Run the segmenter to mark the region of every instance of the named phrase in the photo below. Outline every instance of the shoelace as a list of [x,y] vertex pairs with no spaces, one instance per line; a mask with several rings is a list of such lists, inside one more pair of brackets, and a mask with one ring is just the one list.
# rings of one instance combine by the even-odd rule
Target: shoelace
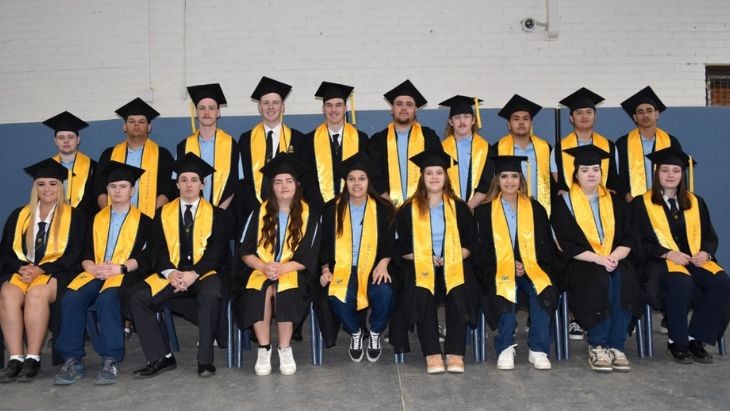
[[111,361],[104,361],[103,371],[113,375],[118,375],[118,369],[115,364]]
[[603,360],[611,362],[612,360],[608,350],[599,346],[593,349],[596,360]]
[[369,349],[373,349],[375,350],[380,349],[380,335],[374,336],[371,333],[371,338],[369,339],[369,343],[368,345]]
[[75,370],[74,363],[75,363],[73,360],[69,359],[64,364],[62,368],[63,371],[66,372],[73,370]]
[[352,345],[352,349],[354,350],[358,350],[362,349],[362,348],[361,344],[362,340],[361,338],[362,334],[353,334],[352,339],[353,340]]

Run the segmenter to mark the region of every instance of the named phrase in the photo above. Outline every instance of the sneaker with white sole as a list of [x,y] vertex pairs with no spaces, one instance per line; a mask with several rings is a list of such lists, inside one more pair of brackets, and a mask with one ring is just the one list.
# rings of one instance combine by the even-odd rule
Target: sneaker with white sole
[[364,339],[364,335],[361,329],[357,332],[352,334],[349,347],[349,355],[352,361],[358,363],[362,361],[364,354],[363,345]]
[[514,368],[515,349],[513,348],[517,346],[516,344],[504,349],[499,355],[497,361],[497,369],[502,370],[513,370]]
[[54,385],[70,385],[74,383],[85,375],[85,366],[81,360],[74,358],[67,359],[62,367],[54,377]]
[[260,347],[257,351],[257,360],[255,366],[255,374],[259,376],[265,376],[270,374],[272,370],[271,363],[271,349],[262,348]]
[[551,370],[551,364],[548,358],[547,353],[529,350],[528,357],[528,361],[533,365],[535,369],[542,370]]
[[105,358],[102,363],[102,367],[97,375],[94,383],[97,385],[111,385],[117,383],[119,378],[119,367],[117,361],[111,358]]
[[613,371],[612,360],[610,352],[602,346],[594,346],[596,347],[589,346],[589,364],[594,371],[607,373]]
[[568,335],[570,340],[582,340],[584,337],[585,332],[576,321],[571,321],[569,324],[568,331]]
[[612,348],[608,350],[612,361],[612,367],[614,371],[623,372],[627,372],[631,370],[630,364],[625,354],[617,349]]
[[278,352],[280,364],[279,368],[281,375],[292,375],[296,373],[296,364],[293,355],[292,347],[290,346],[288,347],[279,347]]
[[376,362],[380,357],[382,352],[381,335],[376,333],[370,332],[370,336],[366,352],[368,361],[371,362]]

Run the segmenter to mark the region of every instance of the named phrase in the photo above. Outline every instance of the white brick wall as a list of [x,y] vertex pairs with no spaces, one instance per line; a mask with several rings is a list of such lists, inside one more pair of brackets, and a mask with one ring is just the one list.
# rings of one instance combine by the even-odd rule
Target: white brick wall
[[548,39],[542,27],[524,34],[518,22],[528,15],[544,21],[546,0],[465,0],[461,1],[327,0],[294,1],[218,0],[87,0],[63,1],[41,0],[3,0],[0,4],[0,96],[0,123],[36,122],[67,108],[87,120],[114,118],[113,110],[152,87],[155,107],[166,117],[187,116],[184,85],[220,81],[230,103],[224,115],[256,114],[256,109],[248,97],[262,73],[295,85],[287,106],[289,113],[315,113],[321,105],[311,97],[322,79],[356,86],[357,109],[386,109],[382,93],[406,78],[411,78],[435,107],[440,100],[457,93],[478,95],[486,100],[485,106],[500,107],[515,91],[548,106],[555,106],[558,100],[584,84],[607,98],[607,105],[614,106],[641,87],[650,83],[669,105],[704,105],[704,64],[730,64],[730,0],[603,0],[559,0],[560,32],[556,39]]

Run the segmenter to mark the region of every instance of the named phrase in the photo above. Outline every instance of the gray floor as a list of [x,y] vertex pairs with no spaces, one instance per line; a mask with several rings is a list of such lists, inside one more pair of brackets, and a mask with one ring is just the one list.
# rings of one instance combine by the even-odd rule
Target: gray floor
[[[141,410],[258,409],[262,408],[297,409],[443,409],[638,409],[727,410],[730,406],[727,384],[730,379],[730,358],[717,355],[713,364],[676,365],[670,360],[664,350],[665,338],[655,330],[654,336],[657,353],[654,359],[637,359],[635,339],[628,340],[627,351],[633,367],[630,373],[597,374],[588,368],[585,341],[571,341],[571,360],[559,362],[553,361],[553,371],[536,371],[528,362],[524,331],[518,333],[516,370],[507,372],[496,370],[495,355],[489,339],[488,361],[482,364],[474,364],[471,346],[467,347],[466,374],[427,376],[424,362],[419,352],[408,354],[406,364],[395,365],[389,346],[378,363],[354,363],[349,360],[346,349],[350,338],[341,333],[338,346],[326,351],[323,367],[312,366],[307,332],[304,342],[294,344],[298,370],[295,376],[282,376],[277,372],[278,360],[273,355],[274,371],[269,377],[258,377],[252,372],[256,354],[246,353],[242,369],[225,369],[225,350],[216,351],[218,374],[211,379],[199,379],[196,374],[195,352],[196,328],[177,318],[176,323],[183,351],[177,354],[178,369],[149,380],[135,380],[130,372],[143,364],[143,358],[136,336],[128,341],[127,353],[119,383],[113,386],[98,387],[93,385],[93,378],[99,366],[97,359],[88,345],[87,376],[71,387],[52,386],[53,371],[45,354],[42,373],[35,382],[28,384],[14,383],[0,386],[0,409],[52,409],[65,410],[132,409]],[[414,350],[419,350],[416,338],[412,336]],[[708,347],[711,353],[716,354],[716,348]]]

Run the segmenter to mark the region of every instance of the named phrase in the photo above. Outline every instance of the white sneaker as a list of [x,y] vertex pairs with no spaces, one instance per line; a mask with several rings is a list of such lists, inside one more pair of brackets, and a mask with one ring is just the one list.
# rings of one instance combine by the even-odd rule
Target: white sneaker
[[628,360],[625,354],[617,349],[613,348],[608,350],[612,361],[612,367],[614,371],[627,372],[631,370],[630,362]]
[[515,349],[513,348],[517,346],[516,344],[504,349],[499,355],[497,361],[497,368],[500,370],[513,370],[514,368]]
[[259,376],[264,376],[270,374],[272,370],[271,363],[271,349],[267,350],[266,348],[258,348],[257,353],[257,360],[255,366],[255,374]]
[[546,353],[542,352],[536,352],[529,349],[528,361],[533,364],[535,369],[542,370],[551,370],[551,364]]
[[589,346],[589,364],[594,371],[601,372],[613,372],[612,362],[612,358],[610,352],[602,346]]
[[280,365],[279,369],[282,375],[291,375],[295,374],[296,370],[296,364],[293,356],[293,352],[291,346],[290,347],[280,348],[278,350]]

